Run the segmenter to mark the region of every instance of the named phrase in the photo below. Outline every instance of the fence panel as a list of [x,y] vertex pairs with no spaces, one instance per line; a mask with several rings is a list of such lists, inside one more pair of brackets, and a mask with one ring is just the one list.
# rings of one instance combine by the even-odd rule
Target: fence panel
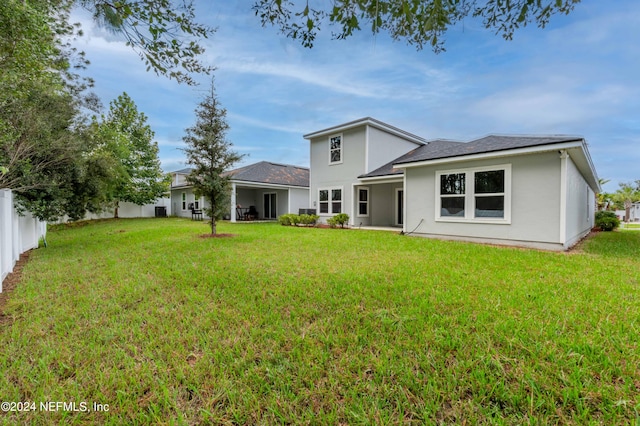
[[46,237],[46,223],[40,221],[27,212],[24,216],[20,216],[15,209],[13,203],[13,195],[11,191],[7,189],[0,189],[0,293],[2,290],[2,282],[8,274],[12,272],[14,266],[21,254],[31,249],[38,247],[40,238]]

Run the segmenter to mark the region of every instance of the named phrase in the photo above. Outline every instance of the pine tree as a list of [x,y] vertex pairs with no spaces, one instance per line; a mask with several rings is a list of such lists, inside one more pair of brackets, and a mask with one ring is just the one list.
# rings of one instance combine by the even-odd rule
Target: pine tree
[[186,134],[183,139],[187,146],[184,150],[187,157],[187,163],[194,168],[186,180],[193,186],[194,196],[199,197],[204,197],[206,201],[204,211],[210,218],[211,234],[216,234],[216,221],[221,219],[224,214],[229,211],[230,190],[229,177],[222,174],[228,170],[244,156],[231,150],[232,144],[227,140],[226,136],[229,126],[226,121],[226,111],[219,102],[216,96],[213,79],[209,93],[195,110],[196,118],[196,124],[186,130]]

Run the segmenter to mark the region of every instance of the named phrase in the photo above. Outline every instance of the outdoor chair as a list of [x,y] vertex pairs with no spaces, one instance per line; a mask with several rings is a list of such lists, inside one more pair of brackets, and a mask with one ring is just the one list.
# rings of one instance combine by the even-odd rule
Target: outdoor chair
[[192,203],[190,203],[189,206],[192,216],[192,220],[203,220],[203,216],[202,209],[195,209],[195,205]]
[[257,211],[255,206],[250,206],[248,211],[245,214],[245,220],[254,220],[258,219],[258,211]]

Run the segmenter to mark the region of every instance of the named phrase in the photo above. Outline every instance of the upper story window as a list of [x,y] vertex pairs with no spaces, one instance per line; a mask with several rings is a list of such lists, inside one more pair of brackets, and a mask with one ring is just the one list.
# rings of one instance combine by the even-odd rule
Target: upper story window
[[488,168],[465,169],[437,172],[436,177],[436,219],[443,221],[466,221],[510,223],[511,165],[501,165]]
[[342,134],[336,135],[329,138],[329,164],[337,164],[342,163],[343,156],[342,155]]

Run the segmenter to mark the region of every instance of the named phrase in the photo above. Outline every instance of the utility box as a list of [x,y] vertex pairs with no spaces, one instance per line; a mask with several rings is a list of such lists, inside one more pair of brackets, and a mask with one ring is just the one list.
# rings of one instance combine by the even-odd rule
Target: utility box
[[167,215],[166,206],[155,206],[155,217],[167,217]]

